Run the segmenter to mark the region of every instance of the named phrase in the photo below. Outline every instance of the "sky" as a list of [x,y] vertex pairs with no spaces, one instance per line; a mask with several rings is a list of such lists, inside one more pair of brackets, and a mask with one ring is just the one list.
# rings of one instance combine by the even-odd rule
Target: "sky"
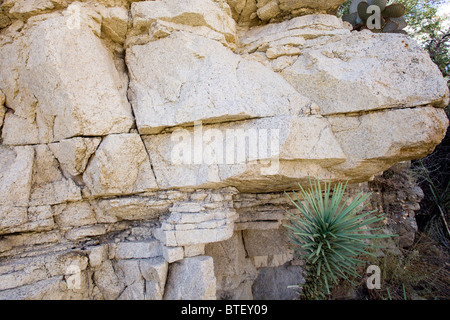
[[446,15],[449,17],[445,23],[444,22],[444,27],[450,27],[450,1],[448,1],[445,3],[439,8],[438,13],[439,15],[444,16],[442,15]]

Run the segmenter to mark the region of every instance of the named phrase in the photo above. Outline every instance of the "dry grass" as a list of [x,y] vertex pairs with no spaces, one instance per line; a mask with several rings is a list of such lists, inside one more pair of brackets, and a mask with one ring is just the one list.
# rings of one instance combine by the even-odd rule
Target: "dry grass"
[[377,290],[368,290],[366,284],[367,275],[359,280],[359,284],[357,288],[353,288],[347,283],[342,283],[342,285],[334,289],[331,299],[384,300],[450,300],[450,272],[449,253],[447,249],[441,246],[433,240],[424,234],[420,234],[414,246],[407,250],[403,250],[401,255],[395,254],[391,252],[385,252],[383,256],[378,258],[367,257],[368,265],[360,268],[360,274],[365,275],[366,266],[373,264],[378,265],[381,270],[381,289]]

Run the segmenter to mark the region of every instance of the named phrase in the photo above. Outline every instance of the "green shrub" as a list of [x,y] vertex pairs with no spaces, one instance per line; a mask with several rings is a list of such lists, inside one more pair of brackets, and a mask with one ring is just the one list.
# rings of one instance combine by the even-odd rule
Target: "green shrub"
[[310,189],[304,190],[299,183],[303,202],[294,191],[293,193],[295,199],[286,194],[298,210],[299,214],[287,213],[291,224],[286,225],[289,237],[296,251],[300,254],[300,258],[306,261],[306,282],[302,287],[301,299],[324,299],[328,297],[332,285],[343,279],[351,282],[350,276],[358,277],[356,266],[366,262],[356,258],[361,255],[374,255],[366,251],[370,247],[378,247],[369,243],[370,239],[388,237],[392,235],[368,234],[381,228],[368,229],[366,226],[384,219],[383,215],[371,216],[375,211],[361,213],[368,205],[361,205],[369,198],[370,194],[364,195],[362,191],[355,199],[348,204],[342,201],[347,184],[339,183],[331,189],[331,182],[325,182],[322,190],[321,184],[317,179],[314,183],[310,182]]

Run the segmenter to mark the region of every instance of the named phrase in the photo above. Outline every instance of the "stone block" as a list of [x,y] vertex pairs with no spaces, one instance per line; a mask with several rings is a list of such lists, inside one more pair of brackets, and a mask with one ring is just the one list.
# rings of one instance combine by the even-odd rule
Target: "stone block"
[[170,265],[169,270],[169,275],[166,286],[164,298],[166,300],[216,300],[216,279],[214,275],[214,269],[213,258],[206,256],[198,256],[183,259]]

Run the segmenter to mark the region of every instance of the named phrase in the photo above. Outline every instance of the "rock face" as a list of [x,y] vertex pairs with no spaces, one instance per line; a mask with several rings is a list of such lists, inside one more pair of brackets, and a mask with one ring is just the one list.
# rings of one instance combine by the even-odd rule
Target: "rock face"
[[[0,1],[0,299],[295,299],[295,292],[284,289],[301,281],[302,267],[285,241],[285,209],[293,208],[281,191],[298,188],[298,183],[306,185],[311,177],[336,181],[348,180],[355,190],[396,163],[422,157],[432,152],[444,136],[449,123],[443,108],[450,98],[445,80],[427,54],[412,39],[404,35],[351,32],[335,12],[344,1],[243,0],[73,1],[7,1]],[[404,236],[405,247],[411,238]]]
[[195,257],[188,257],[171,265],[170,277],[169,277],[165,293],[165,300],[216,300],[216,279],[214,275],[213,258],[206,256],[197,256]]
[[[101,27],[94,18],[87,15],[91,13],[80,6],[79,13],[88,16],[76,27],[69,27],[67,18],[60,14],[42,19],[40,15],[32,18],[17,32],[12,36],[18,38],[12,42],[4,37],[1,45],[2,55],[8,58],[1,61],[2,76],[1,87],[7,98],[7,107],[12,110],[6,114],[2,135],[4,145],[47,143],[77,136],[100,136],[128,131],[133,123],[131,108],[126,97],[126,87],[114,65],[112,54],[102,44],[94,31]],[[90,89],[96,87],[95,91]]]
[[326,13],[335,14],[338,7],[346,1],[342,0],[227,0],[227,2],[231,7],[233,18],[241,24],[244,25],[253,25],[261,23],[276,22],[302,15],[318,13]]
[[156,189],[157,185],[151,169],[151,164],[143,143],[139,135],[131,133],[132,134],[112,134],[103,139],[96,152],[94,157],[86,169],[83,175],[83,179],[86,184],[86,188],[90,194],[94,196],[131,194]]

